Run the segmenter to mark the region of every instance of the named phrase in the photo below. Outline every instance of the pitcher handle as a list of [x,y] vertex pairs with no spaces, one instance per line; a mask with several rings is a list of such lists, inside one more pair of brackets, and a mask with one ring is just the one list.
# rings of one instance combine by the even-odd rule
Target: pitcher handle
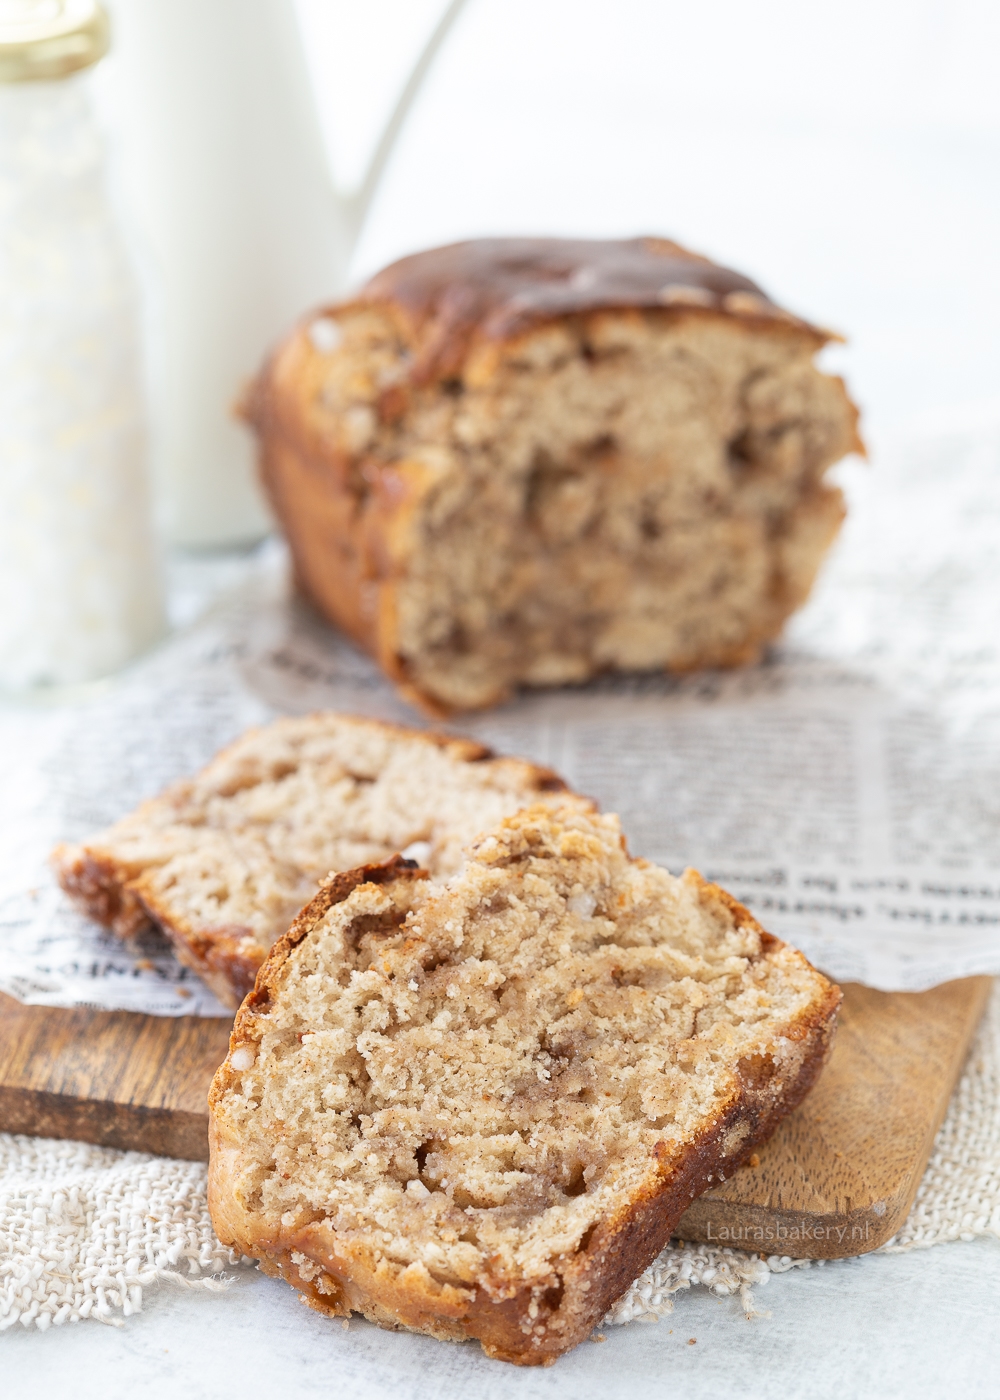
[[354,193],[348,195],[338,191],[338,200],[343,210],[347,226],[349,258],[353,255],[375,194],[399,136],[421,87],[451,28],[467,0],[451,0],[426,42],[400,94],[375,148],[360,185]]

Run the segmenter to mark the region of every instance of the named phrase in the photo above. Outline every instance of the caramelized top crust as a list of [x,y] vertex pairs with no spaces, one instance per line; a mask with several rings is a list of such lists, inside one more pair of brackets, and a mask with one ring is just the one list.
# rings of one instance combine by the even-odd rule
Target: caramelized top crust
[[544,238],[492,238],[463,242],[407,256],[379,272],[362,289],[351,306],[382,306],[391,312],[415,351],[409,379],[417,384],[457,376],[475,342],[509,340],[534,327],[570,315],[609,309],[692,310],[767,322],[782,322],[822,346],[832,336],[776,306],[753,281],[663,238],[641,237],[627,240],[579,240]]

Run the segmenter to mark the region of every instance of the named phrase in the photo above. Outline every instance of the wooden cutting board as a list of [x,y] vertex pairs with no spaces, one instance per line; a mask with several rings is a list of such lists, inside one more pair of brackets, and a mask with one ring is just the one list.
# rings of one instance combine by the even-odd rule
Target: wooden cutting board
[[[911,1204],[991,987],[991,978],[969,978],[920,993],[883,993],[848,984],[833,1052],[817,1087],[757,1153],[757,1161],[699,1198],[683,1217],[677,1233],[683,1238],[796,1257],[840,1257],[874,1250],[897,1231]],[[206,1090],[228,1047],[230,1021],[26,1007],[0,994],[0,1130],[68,1138],[198,1160],[207,1159]]]
[[725,1183],[708,1189],[688,1210],[675,1231],[681,1239],[733,1246],[765,1254],[807,1258],[837,1258],[869,1252],[889,1240],[905,1221],[992,987],[992,978],[978,977],[954,981],[922,993],[885,993],[846,983],[833,1052],[816,1086],[757,1153],[757,1164],[744,1166]]
[[206,1093],[215,1071],[227,1053],[232,1020],[191,1017],[156,1017],[132,1013],[25,1006],[0,993],[0,1127],[2,1131],[65,1138],[195,1160],[208,1160]]

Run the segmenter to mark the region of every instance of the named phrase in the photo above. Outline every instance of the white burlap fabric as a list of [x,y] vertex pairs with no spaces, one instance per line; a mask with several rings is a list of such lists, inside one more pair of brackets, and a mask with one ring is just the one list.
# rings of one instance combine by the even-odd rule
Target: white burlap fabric
[[[0,1331],[17,1323],[42,1329],[87,1317],[115,1325],[142,1308],[144,1289],[161,1282],[218,1290],[226,1286],[225,1272],[242,1262],[215,1237],[208,1214],[204,1165],[66,1142],[0,1134]],[[1000,986],[998,982],[909,1217],[885,1251],[895,1252],[988,1234],[1000,1237]],[[671,1310],[674,1293],[698,1284],[722,1295],[738,1294],[748,1316],[754,1313],[752,1290],[775,1274],[807,1263],[699,1245],[669,1246],[614,1307],[606,1324],[657,1319]]]

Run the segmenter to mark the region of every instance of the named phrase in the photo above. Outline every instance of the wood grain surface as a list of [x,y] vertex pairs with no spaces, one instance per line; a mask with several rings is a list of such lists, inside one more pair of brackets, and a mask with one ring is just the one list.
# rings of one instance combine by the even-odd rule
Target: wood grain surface
[[831,1058],[810,1095],[756,1154],[758,1164],[744,1166],[722,1185],[710,1187],[687,1211],[677,1230],[679,1237],[790,1257],[833,1258],[866,1253],[893,1237],[908,1213],[991,988],[992,978],[978,977],[954,981],[922,993],[885,993],[847,983]]
[[157,1017],[130,1013],[25,1006],[0,993],[0,1130],[77,1140],[197,1160],[208,1160],[206,1094],[214,1072],[227,1053],[231,1019]]
[[[916,994],[879,992],[848,984],[832,1056],[813,1092],[756,1154],[758,1160],[693,1202],[677,1230],[683,1238],[796,1257],[840,1257],[874,1250],[896,1232],[909,1209],[992,984],[989,978],[971,978]],[[0,994],[0,1130],[69,1138],[199,1160],[208,1158],[206,1090],[228,1047],[230,1021],[27,1007]]]

